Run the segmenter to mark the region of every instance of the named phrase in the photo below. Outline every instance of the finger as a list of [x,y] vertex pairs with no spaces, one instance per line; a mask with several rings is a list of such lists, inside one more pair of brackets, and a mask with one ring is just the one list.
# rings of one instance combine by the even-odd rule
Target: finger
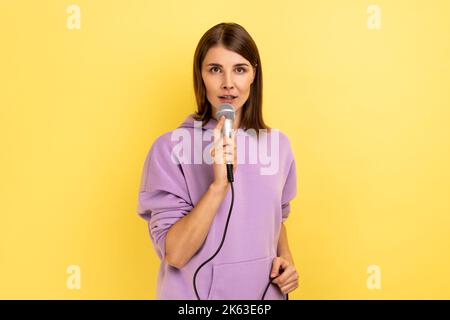
[[281,265],[282,269],[286,269],[288,267],[292,265],[285,259],[283,258],[280,258],[281,260]]
[[224,147],[228,148],[233,147],[234,147],[233,142],[231,138],[229,136],[225,135],[224,138]]
[[216,126],[213,131],[214,137],[214,141],[216,141],[220,139],[221,137],[221,132],[224,124],[225,118],[225,116],[222,116],[218,122]]
[[285,294],[286,294],[296,289],[297,287],[298,289],[298,283],[291,283],[287,285],[280,288],[281,291]]
[[210,152],[211,159],[214,159],[215,161],[216,157],[216,153],[214,148],[212,148]]
[[298,281],[298,276],[296,271],[294,270],[292,271],[285,271],[276,279],[277,281],[277,283],[280,287],[292,282]]
[[[276,273],[275,274],[275,276],[278,276],[280,273],[280,266],[282,269],[286,269],[289,264],[286,260],[280,257],[276,257],[275,256],[272,270],[272,274]],[[276,266],[275,264],[276,261]]]
[[212,158],[214,159],[214,163],[221,164],[225,163],[224,162],[224,156],[223,149],[221,145],[222,144],[216,144],[213,149],[212,154]]
[[223,115],[222,115],[218,122],[216,126],[217,129],[221,130],[224,124],[225,120],[225,116]]
[[220,137],[218,139],[214,141],[213,146],[214,150],[219,153],[221,153],[223,149],[223,143],[224,145],[223,139],[224,138]]
[[291,283],[287,284],[286,285],[281,287],[280,290],[284,291],[286,293],[290,291],[292,291],[296,289],[297,287],[298,289],[298,282],[289,282]]
[[214,131],[222,132],[221,131],[222,129],[225,121],[225,117],[223,115],[217,123],[214,129]]
[[[272,282],[279,284],[283,283],[284,282],[295,272],[295,268],[294,268],[291,266],[290,266],[285,269],[281,266],[281,270],[280,275]],[[282,262],[281,265],[283,264]]]
[[[231,141],[230,142],[230,138],[227,137],[226,139],[226,143],[224,148],[225,150],[224,152],[228,155],[232,155],[233,157],[234,151],[234,147]],[[232,157],[233,158],[232,156],[230,160],[232,161]]]
[[295,276],[296,271],[295,270],[292,266],[288,266],[282,273],[279,277],[278,276],[275,283],[280,284],[284,284],[287,280],[293,276]]
[[278,276],[279,275],[279,271],[281,264],[281,259],[277,257],[275,257],[273,261],[272,266],[271,277],[274,278]]
[[230,153],[225,153],[224,156],[225,162],[228,163],[233,163],[233,155]]
[[228,143],[229,144],[225,144],[224,143],[223,148],[226,152],[230,152],[230,154],[233,150],[234,152],[234,147],[233,147]]
[[220,142],[222,137],[221,136],[221,129],[215,128],[213,129],[214,143],[216,143]]

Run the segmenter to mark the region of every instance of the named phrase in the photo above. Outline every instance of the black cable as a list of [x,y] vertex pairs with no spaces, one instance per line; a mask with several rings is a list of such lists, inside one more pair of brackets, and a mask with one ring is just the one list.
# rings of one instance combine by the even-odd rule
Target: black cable
[[[272,281],[278,277],[278,276],[273,279],[269,279],[269,283],[267,285],[263,294],[261,298],[261,300],[264,300],[266,293],[268,289],[271,284]],[[286,294],[286,299],[284,300],[289,300],[289,296],[290,295]]]
[[198,273],[203,266],[214,258],[222,248],[226,235],[227,230],[230,219],[233,206],[234,198],[234,189],[232,181],[231,183],[230,181],[232,193],[231,203],[225,227],[223,236],[220,244],[218,248],[214,254],[208,259],[199,266],[194,274],[193,280],[193,284],[195,293],[198,300],[201,300],[198,293],[196,285],[196,278]]
[[[232,164],[227,164],[227,178],[230,183],[232,192],[232,195],[230,207],[222,239],[220,244],[218,248],[214,254],[200,265],[195,272],[193,278],[193,285],[197,300],[201,300],[198,293],[196,285],[196,279],[199,272],[201,268],[209,262],[218,254],[222,247],[225,240],[226,235],[230,219],[234,201],[234,193],[233,180],[234,182],[233,173],[233,169]],[[264,300],[265,295],[271,283],[271,281],[269,278],[269,282],[262,296],[261,300]],[[286,294],[286,300],[288,300],[288,294]]]

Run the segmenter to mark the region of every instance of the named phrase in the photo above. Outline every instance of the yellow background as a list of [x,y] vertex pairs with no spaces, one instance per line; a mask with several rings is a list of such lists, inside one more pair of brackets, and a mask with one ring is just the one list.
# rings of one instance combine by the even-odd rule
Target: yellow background
[[[154,299],[159,261],[151,245],[145,221],[136,215],[138,186],[146,154],[157,135],[175,129],[195,107],[192,79],[193,54],[199,39],[207,29],[220,22],[236,22],[244,26],[256,41],[261,55],[264,79],[264,115],[268,124],[285,132],[292,142],[297,164],[298,191],[287,224],[290,244],[301,279],[300,288],[290,295],[290,299],[450,299],[450,151],[450,1],[381,1],[255,1],[99,1],[20,1],[0,0],[0,214],[0,298],[79,299],[103,298],[118,299]],[[81,10],[81,30],[67,29],[67,6],[77,4]],[[66,287],[68,265],[81,267],[81,290],[71,290]],[[369,30],[367,7],[373,3],[381,8],[381,30]],[[366,284],[370,264],[381,268],[381,289],[369,290]]]

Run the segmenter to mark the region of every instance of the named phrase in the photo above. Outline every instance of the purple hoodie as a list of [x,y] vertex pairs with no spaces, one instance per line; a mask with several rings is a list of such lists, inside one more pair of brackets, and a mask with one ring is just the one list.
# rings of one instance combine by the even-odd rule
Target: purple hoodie
[[[233,207],[225,241],[220,252],[198,272],[196,283],[199,296],[202,300],[233,299],[243,299],[256,300],[260,299],[268,283],[273,261],[277,254],[277,245],[280,233],[281,223],[288,217],[290,210],[290,201],[296,196],[296,167],[289,140],[283,133],[275,129],[261,136],[258,143],[255,135],[250,130],[246,131],[240,129],[236,131],[238,164],[233,183],[235,194]],[[213,130],[218,121],[213,118],[203,127],[189,115],[177,129],[159,136],[153,144],[144,163],[138,200],[137,213],[147,221],[151,240],[161,262],[158,276],[157,299],[196,299],[193,284],[193,276],[197,268],[215,253],[221,242],[231,202],[231,187],[217,212],[203,245],[184,267],[178,269],[169,265],[165,260],[165,238],[169,228],[193,209],[213,181],[214,177],[213,167],[209,153],[213,140]],[[271,284],[265,296],[266,301],[286,299],[276,284]]]

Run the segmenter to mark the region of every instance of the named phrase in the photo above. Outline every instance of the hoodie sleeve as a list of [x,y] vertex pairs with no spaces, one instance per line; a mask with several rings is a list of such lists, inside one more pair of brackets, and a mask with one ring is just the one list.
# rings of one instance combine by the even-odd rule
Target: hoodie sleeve
[[193,206],[187,190],[187,186],[183,172],[180,164],[175,162],[172,158],[171,151],[171,144],[164,135],[156,140],[149,152],[145,161],[141,179],[141,183],[138,198],[138,206],[137,213],[148,222],[148,226],[150,237],[157,254],[161,261],[165,259],[165,241],[166,235],[170,227],[192,210]]
[[282,213],[282,222],[286,221],[289,215],[290,211],[290,201],[295,198],[297,191],[296,167],[295,160],[291,149],[289,140],[287,138],[288,152],[288,157],[290,160],[288,167],[288,173],[284,185],[282,193],[282,199],[281,203]]

